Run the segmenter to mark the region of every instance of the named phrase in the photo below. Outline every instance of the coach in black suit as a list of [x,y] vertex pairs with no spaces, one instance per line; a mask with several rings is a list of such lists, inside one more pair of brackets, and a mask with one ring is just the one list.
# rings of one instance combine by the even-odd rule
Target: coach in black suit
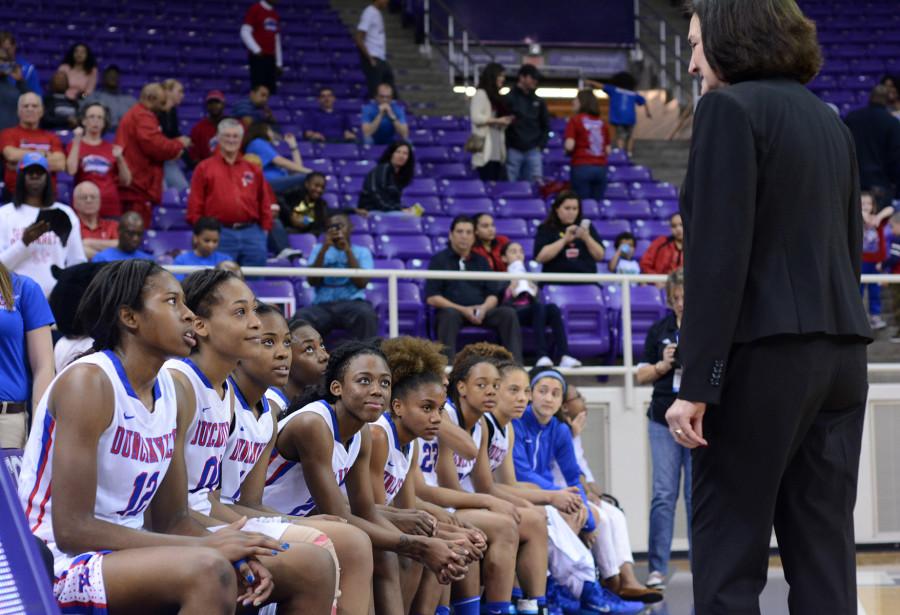
[[853,517],[867,386],[865,349],[872,337],[859,295],[862,231],[857,166],[852,137],[837,115],[803,86],[822,64],[813,24],[804,17],[793,0],[695,0],[689,38],[692,49],[691,70],[702,82],[681,206],[685,227],[685,306],[679,353],[684,370],[678,399],[665,415],[674,438],[693,452],[693,571],[696,614],[758,615],[758,596],[766,582],[770,535],[774,525],[790,590],[789,605],[792,614],[856,614],[855,563]]

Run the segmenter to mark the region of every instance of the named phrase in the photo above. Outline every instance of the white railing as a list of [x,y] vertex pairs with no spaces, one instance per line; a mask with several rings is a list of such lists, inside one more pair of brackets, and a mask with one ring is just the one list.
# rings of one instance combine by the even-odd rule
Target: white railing
[[[666,281],[666,275],[585,274],[565,273],[526,273],[446,271],[407,269],[349,269],[290,267],[243,267],[242,272],[248,277],[304,278],[309,277],[338,277],[386,279],[388,287],[388,299],[389,337],[399,336],[398,289],[398,280],[488,280],[497,282],[524,279],[539,283],[557,283],[561,282],[589,284],[597,283],[617,284],[621,287],[622,336],[623,366],[586,366],[575,368],[559,368],[564,375],[581,376],[623,376],[627,407],[634,408],[634,377],[637,371],[633,356],[632,339],[631,283],[662,283]],[[871,373],[900,373],[900,362],[869,362],[868,368]],[[862,275],[862,283],[877,283],[900,284],[900,274],[886,275]],[[165,266],[174,273],[190,273],[203,267],[175,266]]]

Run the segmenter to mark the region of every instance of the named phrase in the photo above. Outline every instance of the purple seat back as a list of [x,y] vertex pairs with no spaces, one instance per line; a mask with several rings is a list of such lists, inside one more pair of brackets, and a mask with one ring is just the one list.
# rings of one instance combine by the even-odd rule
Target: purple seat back
[[448,216],[426,216],[422,219],[426,234],[432,237],[441,236],[446,236],[449,234],[452,218]]
[[314,235],[307,233],[290,233],[288,236],[288,241],[291,248],[301,251],[304,257],[308,258],[317,242],[316,238]]
[[192,244],[192,231],[162,231],[148,230],[145,234],[143,245],[146,250],[156,255],[177,252],[190,249]]
[[473,196],[486,196],[486,190],[482,181],[478,179],[460,180],[449,180],[445,179],[440,182],[441,191],[444,196],[450,197]]
[[490,192],[492,196],[506,198],[528,198],[534,195],[531,184],[526,181],[518,181],[514,182],[498,182],[491,188]]
[[417,204],[421,205],[426,214],[435,215],[441,215],[444,211],[443,204],[439,196],[433,195],[420,195],[404,193],[400,200],[405,208]]
[[652,217],[652,212],[649,203],[645,200],[615,201],[605,199],[602,203],[603,217],[614,220],[628,220],[643,219]]
[[601,208],[599,203],[593,199],[584,199],[581,203],[581,212],[582,218],[591,219],[596,219],[601,217]]
[[400,235],[396,236],[380,235],[379,234],[376,253],[381,258],[394,258],[407,260],[408,259],[417,258],[425,260],[429,259],[432,253],[432,247],[431,240],[427,237],[423,235]]
[[520,218],[515,219],[511,218],[506,219],[498,218],[495,222],[496,231],[498,235],[505,235],[512,239],[524,238],[529,236],[528,226],[524,220]]
[[654,184],[640,183],[633,183],[629,189],[630,198],[635,199],[678,199],[678,190],[674,185],[663,182]]
[[404,194],[408,196],[438,196],[438,189],[435,180],[430,178],[415,178],[404,191]]
[[632,225],[632,231],[637,239],[652,239],[658,236],[670,234],[670,226],[667,222],[659,220],[637,220]]
[[607,188],[604,194],[604,198],[609,199],[627,199],[631,197],[627,186],[621,183],[610,183]]
[[288,280],[249,280],[247,284],[260,302],[277,305],[281,306],[286,318],[291,318],[296,310],[297,303],[293,284]]
[[447,214],[452,217],[460,215],[474,216],[480,213],[488,213],[493,215],[494,211],[493,202],[489,197],[461,197],[457,198],[451,197],[444,198],[444,208]]
[[400,215],[383,215],[373,214],[374,229],[373,232],[379,235],[419,235],[423,233],[422,223],[420,218],[414,216]]
[[635,165],[637,166],[609,166],[609,181],[622,181],[626,182],[645,181],[652,181],[651,172],[646,167]]
[[601,288],[595,284],[575,285],[551,285],[545,285],[542,291],[545,303],[553,303],[560,307],[568,336],[570,355],[581,358],[602,356],[610,352],[611,342],[608,313]]
[[185,217],[185,210],[180,208],[176,209],[171,209],[163,207],[158,207],[153,210],[152,217],[152,228],[165,231],[174,230],[187,230],[191,228]]
[[373,258],[373,265],[375,269],[399,269],[401,270],[406,268],[404,263],[401,259],[387,258]]
[[511,199],[501,198],[496,201],[496,213],[498,217],[513,218],[544,219],[547,214],[547,205],[539,198],[521,198]]
[[655,218],[668,221],[673,215],[680,212],[679,202],[676,200],[662,200],[656,199],[651,204],[652,211]]
[[601,239],[612,240],[622,232],[630,232],[631,227],[628,221],[624,220],[600,220],[592,222],[594,228]]
[[360,158],[359,149],[357,145],[352,143],[326,143],[317,145],[315,149],[320,157],[335,159],[352,160],[356,160]]

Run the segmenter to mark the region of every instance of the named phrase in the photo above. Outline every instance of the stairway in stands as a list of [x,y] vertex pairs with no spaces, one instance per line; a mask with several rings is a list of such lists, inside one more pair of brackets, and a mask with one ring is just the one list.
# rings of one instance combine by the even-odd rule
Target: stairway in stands
[[[434,53],[430,59],[423,55],[413,39],[413,32],[411,28],[403,28],[399,14],[391,14],[387,10],[383,12],[387,42],[388,59],[395,73],[399,96],[416,114],[441,115],[466,115],[468,111],[468,101],[463,95],[453,94],[450,87],[445,65],[438,54]],[[331,7],[340,12],[341,19],[347,26],[351,33],[355,32],[362,10],[371,3],[367,0],[330,0]]]

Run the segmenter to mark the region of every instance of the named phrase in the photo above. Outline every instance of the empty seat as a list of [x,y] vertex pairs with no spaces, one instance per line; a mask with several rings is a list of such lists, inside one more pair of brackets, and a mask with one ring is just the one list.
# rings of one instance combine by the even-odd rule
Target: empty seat
[[314,235],[307,233],[290,233],[288,236],[288,240],[290,247],[301,252],[305,258],[311,254],[312,249],[316,245],[317,241]]
[[377,236],[377,245],[376,254],[381,258],[394,258],[406,260],[416,258],[426,260],[430,259],[432,252],[432,244],[429,237],[422,235],[407,235],[391,236],[383,234]]
[[294,285],[288,280],[249,280],[247,284],[261,303],[273,304],[283,306],[285,317],[290,318],[296,310],[297,304]]
[[632,232],[637,239],[653,239],[661,235],[668,236],[671,232],[670,226],[668,222],[660,220],[636,220],[632,225]]
[[190,249],[192,244],[192,232],[186,230],[176,231],[178,230],[168,231],[147,230],[145,234],[144,241],[144,248],[156,256],[167,254],[176,254],[184,250]]
[[611,347],[609,320],[608,313],[600,287],[594,284],[576,285],[551,285],[545,285],[542,291],[545,302],[556,304],[561,310],[568,338],[570,355],[579,358],[594,358],[606,355]]
[[652,212],[649,203],[645,200],[615,201],[604,199],[602,203],[603,217],[615,220],[625,220],[644,219],[652,217]]
[[444,210],[450,217],[461,215],[473,216],[480,213],[494,214],[493,202],[490,198],[484,197],[473,197],[455,198],[449,197],[444,199]]
[[347,161],[342,161],[339,168],[339,171],[342,176],[365,176],[376,166],[375,162],[368,160],[349,160]]
[[[399,281],[397,285],[397,304],[399,334],[423,337],[427,334],[425,313],[419,287],[416,283]],[[380,328],[379,334],[385,338],[389,332],[389,292],[387,283],[378,281],[369,284],[367,291],[367,298],[372,304],[379,318]]]
[[439,182],[441,193],[445,196],[453,197],[470,196],[485,196],[486,192],[485,187],[482,181],[478,179],[458,180],[450,180],[444,179]]
[[631,227],[628,221],[624,220],[600,220],[592,222],[594,228],[599,236],[603,239],[614,240],[616,236],[623,232],[631,232]]
[[438,189],[437,184],[434,179],[428,178],[416,178],[411,181],[404,191],[404,196],[438,196]]
[[655,184],[639,183],[634,183],[629,188],[630,199],[678,199],[678,191],[675,186],[666,182],[660,182]]
[[421,235],[423,231],[421,219],[415,216],[401,215],[381,215],[372,213],[374,233],[380,235]]
[[435,215],[443,214],[444,210],[442,201],[437,195],[424,195],[404,193],[400,200],[404,207],[409,207],[417,204],[421,206],[426,214]]
[[496,202],[496,213],[499,217],[522,218],[537,218],[542,219],[546,217],[547,213],[547,207],[543,200],[539,198],[517,198],[513,199],[499,198]]
[[642,181],[652,181],[650,170],[645,167],[637,165],[633,166],[614,166],[610,165],[608,176],[610,181],[623,181],[627,182]]
[[448,216],[426,216],[422,219],[425,232],[432,237],[441,236],[445,236],[449,234],[452,218]]
[[355,160],[359,158],[359,150],[357,145],[352,143],[325,143],[317,145],[316,149],[319,156],[334,159]]
[[517,181],[515,182],[498,182],[492,186],[490,192],[492,196],[500,198],[527,198],[534,195],[531,184],[526,181]]
[[504,235],[514,240],[521,238],[530,236],[527,224],[522,218],[497,218],[495,222],[496,231],[498,235]]
[[181,208],[173,209],[162,207],[158,207],[153,210],[152,217],[152,228],[163,231],[176,230],[189,230],[191,226],[186,219],[185,214],[186,210]]
[[435,178],[440,179],[464,179],[469,176],[469,169],[464,163],[431,163],[429,166],[429,174]]

